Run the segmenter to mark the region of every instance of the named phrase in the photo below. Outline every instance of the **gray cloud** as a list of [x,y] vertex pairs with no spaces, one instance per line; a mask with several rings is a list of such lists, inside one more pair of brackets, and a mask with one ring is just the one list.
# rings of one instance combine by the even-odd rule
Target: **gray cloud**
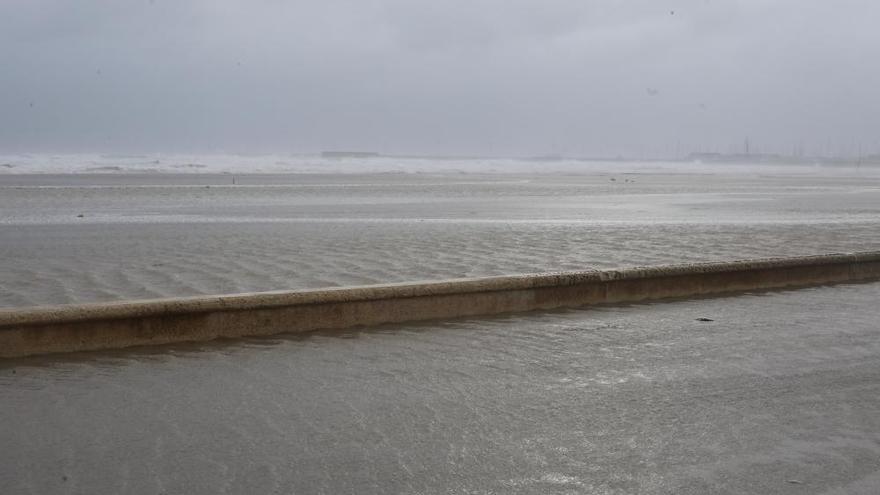
[[871,1],[655,0],[454,0],[192,1],[7,0],[0,5],[0,149],[16,151],[63,150],[148,150],[311,151],[329,148],[355,148],[397,152],[508,154],[561,153],[573,155],[667,155],[690,149],[729,150],[748,136],[757,148],[784,152],[799,144],[818,152],[846,151],[861,143],[867,151],[880,148],[880,64],[879,4]]

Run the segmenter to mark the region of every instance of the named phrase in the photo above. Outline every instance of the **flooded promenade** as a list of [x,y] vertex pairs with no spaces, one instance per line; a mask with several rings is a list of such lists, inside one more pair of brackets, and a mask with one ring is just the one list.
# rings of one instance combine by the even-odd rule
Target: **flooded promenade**
[[5,361],[0,368],[0,445],[0,481],[5,493],[509,493],[842,493],[875,493],[880,485],[877,462],[880,457],[880,341],[877,304],[880,284],[873,283],[708,299],[383,327],[367,330]]

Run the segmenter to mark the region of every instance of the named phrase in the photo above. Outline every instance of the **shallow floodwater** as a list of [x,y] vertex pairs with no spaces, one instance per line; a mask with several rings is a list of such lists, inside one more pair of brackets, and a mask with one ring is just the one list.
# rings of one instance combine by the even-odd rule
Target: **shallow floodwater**
[[377,494],[601,493],[748,494],[874,494],[880,492],[880,283],[681,301],[383,327],[365,330],[3,361],[0,365],[0,482],[3,494],[106,493],[160,494],[276,493]]
[[586,174],[470,174],[448,173],[282,175],[180,174],[29,175],[0,174],[0,307],[351,285],[534,272],[812,254],[880,249],[880,177],[875,170],[791,168],[790,172],[754,167],[743,172],[713,171],[674,173],[674,169],[623,173],[604,171]]

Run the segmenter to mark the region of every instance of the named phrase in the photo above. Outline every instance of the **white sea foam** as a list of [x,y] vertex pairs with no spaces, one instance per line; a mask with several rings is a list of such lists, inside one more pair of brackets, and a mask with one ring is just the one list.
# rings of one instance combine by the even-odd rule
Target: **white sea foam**
[[859,174],[880,175],[880,168],[872,167],[806,165],[778,165],[750,163],[728,164],[668,161],[611,161],[562,159],[467,158],[394,157],[390,156],[339,158],[297,154],[39,154],[0,154],[0,174],[167,173],[448,173],[530,173],[553,174],[635,173],[783,174],[788,175],[841,175]]

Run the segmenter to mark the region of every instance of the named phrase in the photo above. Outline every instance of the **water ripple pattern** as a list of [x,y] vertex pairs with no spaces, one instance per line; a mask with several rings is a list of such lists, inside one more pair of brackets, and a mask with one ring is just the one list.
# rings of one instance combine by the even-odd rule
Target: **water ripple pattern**
[[490,175],[433,174],[239,175],[234,186],[227,175],[0,175],[0,306],[7,307],[351,285],[613,267],[880,249],[880,178],[871,175],[859,176],[849,172],[831,175],[817,175],[609,173],[564,176],[500,174]]

